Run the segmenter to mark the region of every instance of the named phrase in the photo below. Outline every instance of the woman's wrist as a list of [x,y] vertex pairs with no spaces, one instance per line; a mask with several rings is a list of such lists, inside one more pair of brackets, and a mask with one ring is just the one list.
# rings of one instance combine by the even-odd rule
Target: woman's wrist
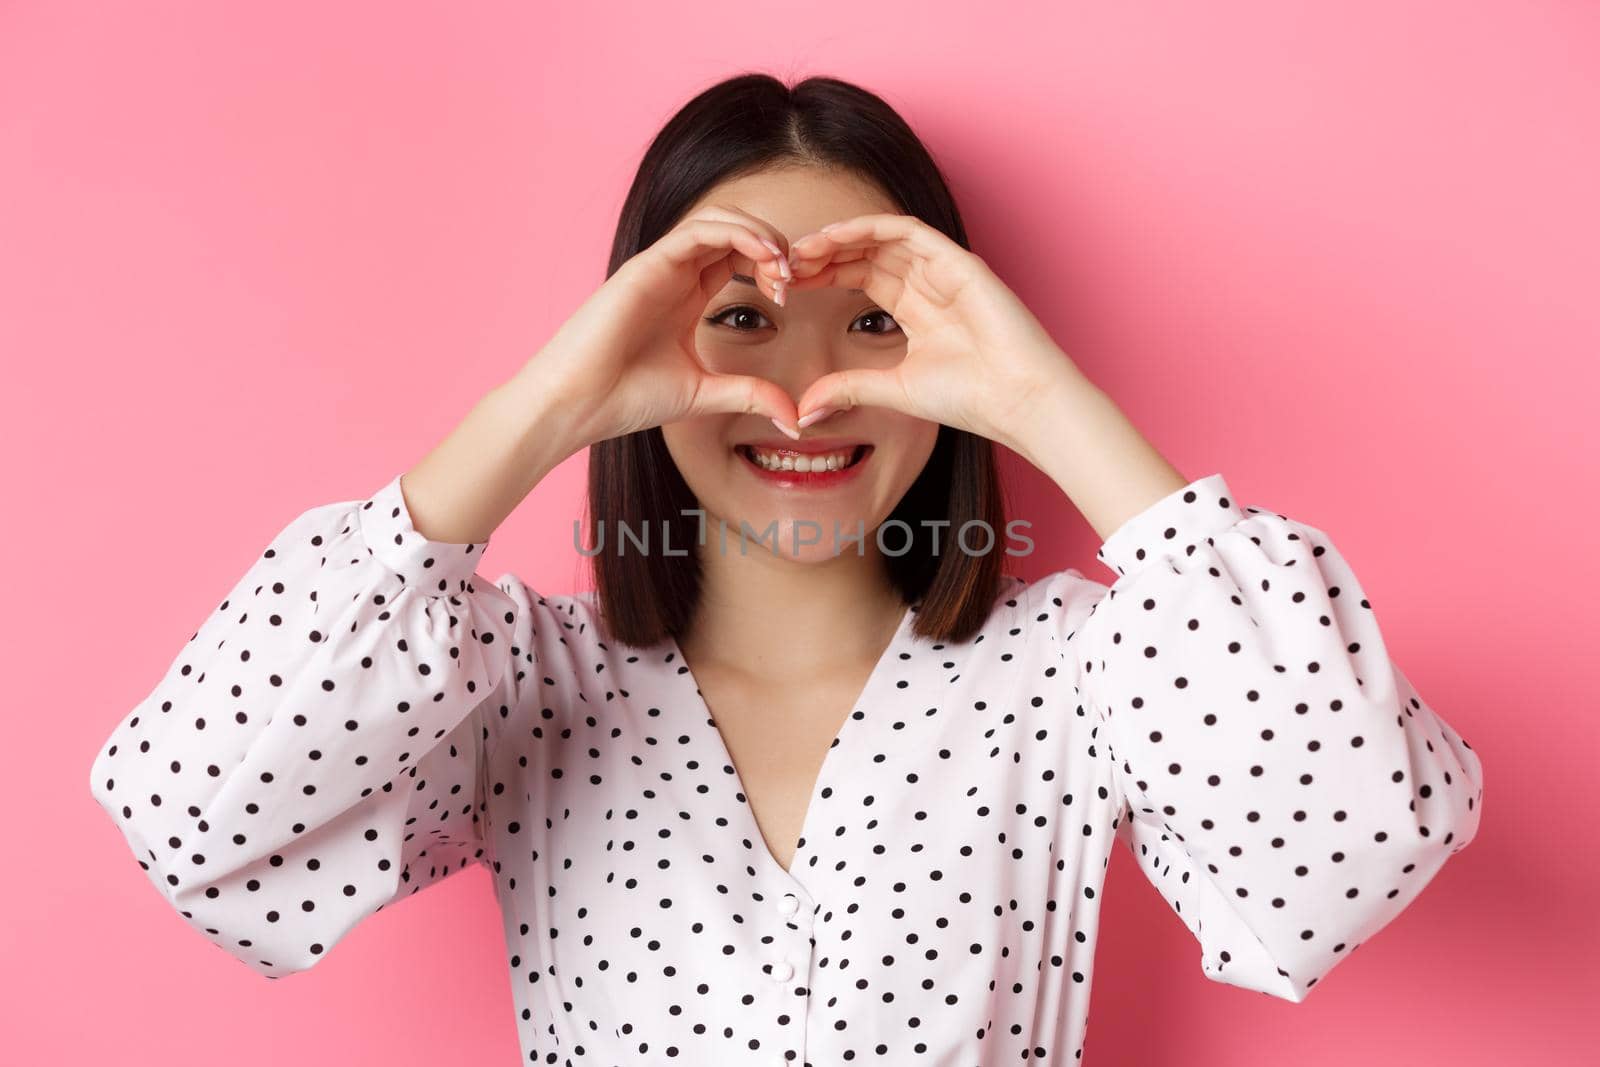
[[578,396],[558,378],[542,371],[537,361],[530,361],[511,378],[492,389],[481,402],[514,444],[521,468],[527,472],[529,489],[563,461],[594,443],[586,419],[595,407],[594,399]]
[[1048,476],[1069,498],[1102,540],[1126,520],[1188,481],[1138,429],[1111,397],[1078,371],[1059,376],[1039,393],[1039,403],[1030,406],[1030,416],[1008,446]]
[[1025,389],[1026,399],[1010,417],[1000,421],[1006,428],[1003,435],[995,439],[1047,474],[1051,473],[1073,431],[1072,420],[1088,407],[1098,402],[1102,394],[1074,363],[1063,356],[1060,360],[1047,359],[1036,362],[1046,369]]
[[403,476],[403,488],[416,528],[431,540],[453,544],[484,543],[536,485],[558,465],[581,448],[574,425],[576,408],[557,391],[538,388],[522,376],[490,389],[447,436]]

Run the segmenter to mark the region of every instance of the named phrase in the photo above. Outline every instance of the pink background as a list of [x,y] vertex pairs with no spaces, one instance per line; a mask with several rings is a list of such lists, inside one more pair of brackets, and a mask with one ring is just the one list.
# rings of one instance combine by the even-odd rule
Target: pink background
[[[1359,571],[1397,661],[1486,761],[1486,824],[1416,904],[1296,1006],[1204,980],[1196,947],[1123,851],[1114,860],[1086,1054],[1088,1064],[1435,1064],[1578,1063],[1596,998],[1596,472],[1600,336],[1600,11],[1582,2],[940,3],[705,3],[584,10],[581,4],[0,3],[0,349],[6,357],[6,735],[0,754],[11,867],[1,878],[7,1061],[152,1065],[518,1062],[510,995],[488,874],[475,870],[371,919],[313,972],[267,983],[190,931],[158,897],[86,787],[92,756],[272,535],[309,505],[364,496],[421,457],[487,388],[510,374],[601,279],[616,212],[646,140],[691,93],[739,70],[837,74],[877,90],[909,118],[948,170],[976,247],[1189,477],[1224,471],[1239,498],[1327,529]],[[584,470],[574,457],[498,531],[483,569],[564,593],[586,580],[570,541]],[[1009,456],[1015,511],[1036,521],[1027,577],[1072,564],[1106,581],[1089,527],[1041,476]]]

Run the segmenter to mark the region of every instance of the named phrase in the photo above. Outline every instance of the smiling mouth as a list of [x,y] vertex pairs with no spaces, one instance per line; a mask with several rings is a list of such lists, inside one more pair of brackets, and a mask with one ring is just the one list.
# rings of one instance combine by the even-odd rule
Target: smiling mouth
[[873,444],[845,444],[819,451],[805,451],[779,446],[736,445],[735,450],[752,472],[763,481],[782,487],[795,488],[820,488],[840,484],[856,476],[874,450]]
[[863,459],[872,446],[864,444],[822,452],[803,452],[781,448],[764,448],[746,444],[735,446],[740,454],[749,462],[765,471],[806,473],[839,471],[850,468]]

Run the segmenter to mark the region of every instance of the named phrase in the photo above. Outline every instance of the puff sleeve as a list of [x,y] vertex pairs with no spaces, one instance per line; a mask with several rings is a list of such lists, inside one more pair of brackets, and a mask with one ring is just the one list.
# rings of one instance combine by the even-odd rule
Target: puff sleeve
[[1199,941],[1206,977],[1298,1003],[1343,958],[1396,917],[1476,834],[1481,814],[1482,768],[1477,754],[1420,696],[1388,654],[1375,613],[1349,563],[1323,531],[1260,507],[1239,507],[1221,474],[1211,474],[1175,491],[1123,524],[1104,541],[1097,556],[1118,575],[1079,627],[1075,642],[1080,690],[1093,709],[1128,812],[1117,830],[1153,883]]
[[484,546],[429,542],[413,527],[397,475],[368,499],[313,506],[282,529],[184,646],[154,690],[117,724],[92,761],[91,794],[113,819],[152,884],[192,927],[259,973],[272,978],[309,968],[366,915],[489,857],[481,814],[487,705],[503,699],[518,601],[473,572]]

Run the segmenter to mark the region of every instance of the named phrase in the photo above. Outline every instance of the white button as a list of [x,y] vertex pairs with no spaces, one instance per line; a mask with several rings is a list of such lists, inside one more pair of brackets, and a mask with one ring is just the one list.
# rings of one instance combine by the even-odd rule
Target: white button
[[792,976],[794,972],[793,966],[786,961],[776,961],[771,966],[771,975],[774,980],[781,982],[788,981]]
[[793,916],[797,912],[799,905],[798,899],[792,894],[786,894],[777,901],[777,909],[779,913],[785,916]]

